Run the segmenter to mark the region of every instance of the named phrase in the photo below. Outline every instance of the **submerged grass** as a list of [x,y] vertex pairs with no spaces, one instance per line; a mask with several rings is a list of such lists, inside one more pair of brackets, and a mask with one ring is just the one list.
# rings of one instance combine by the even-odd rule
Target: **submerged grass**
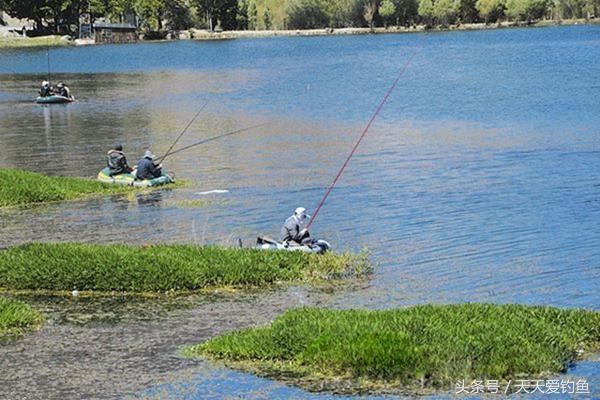
[[71,243],[51,244],[34,243],[19,246],[0,251],[0,288],[7,290],[35,290],[68,291],[74,290],[107,292],[113,291],[138,293],[176,291],[193,291],[208,288],[232,286],[247,287],[258,287],[281,281],[294,281],[343,278],[349,274],[361,275],[370,271],[366,255],[336,254],[330,253],[322,256],[297,252],[273,251],[225,248],[213,246],[179,245],[159,245],[147,246],[125,245],[100,245]]
[[78,199],[97,194],[116,194],[128,192],[137,189],[132,187],[109,185],[89,179],[73,177],[52,177],[28,171],[6,168],[0,168],[0,207],[18,206]]
[[40,313],[32,308],[28,305],[20,301],[10,299],[0,296],[0,337],[19,334],[38,328],[42,323],[43,319]]
[[459,305],[429,305],[382,311],[352,310],[334,310],[307,308],[291,310],[274,320],[270,326],[232,332],[184,350],[187,356],[202,356],[225,361],[227,365],[267,376],[287,379],[308,389],[321,390],[327,388],[340,392],[416,392],[452,387],[459,380],[487,379],[505,381],[516,378],[529,379],[563,372],[584,351],[594,351],[600,349],[600,313],[591,311],[515,305],[463,304]]

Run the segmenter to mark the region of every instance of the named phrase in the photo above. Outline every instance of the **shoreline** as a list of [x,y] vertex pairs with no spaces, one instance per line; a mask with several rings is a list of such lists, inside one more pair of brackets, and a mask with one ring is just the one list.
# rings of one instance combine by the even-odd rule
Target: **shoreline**
[[[512,22],[506,21],[488,24],[480,23],[453,25],[445,27],[439,26],[429,28],[424,25],[408,27],[397,26],[368,28],[329,28],[298,30],[257,30],[227,31],[215,32],[193,28],[188,30],[179,31],[171,34],[172,38],[163,40],[144,40],[141,34],[138,43],[166,42],[182,40],[206,41],[286,37],[342,36],[377,34],[402,34],[432,32],[475,31],[514,28],[538,28],[558,26],[593,25],[600,25],[600,18],[594,19],[542,20],[534,22]],[[0,38],[0,50],[7,49],[95,45],[100,44],[88,39],[68,39],[64,36],[41,36],[43,37],[26,38],[14,37]]]

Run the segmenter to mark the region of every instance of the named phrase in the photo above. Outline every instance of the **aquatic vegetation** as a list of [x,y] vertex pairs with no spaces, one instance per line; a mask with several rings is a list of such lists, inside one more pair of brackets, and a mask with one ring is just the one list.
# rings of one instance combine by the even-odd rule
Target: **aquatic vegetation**
[[23,302],[3,297],[0,296],[0,337],[8,335],[18,334],[38,328],[42,323],[43,319],[41,314]]
[[108,185],[89,179],[74,177],[53,177],[40,174],[34,172],[7,168],[0,168],[0,207],[15,206],[77,199],[96,194],[115,194],[128,192],[141,189],[125,186]]
[[70,291],[75,288],[81,291],[112,291],[142,293],[146,292],[191,291],[207,288],[233,286],[238,287],[261,286],[283,281],[298,281],[344,277],[349,274],[362,275],[370,272],[365,255],[329,254],[324,257],[299,252],[267,251],[210,246],[182,245],[160,245],[144,246],[115,244],[111,245],[100,245],[71,243],[53,244],[34,243],[19,246],[0,251],[0,288],[12,290],[35,290]]
[[185,350],[187,356],[201,356],[224,361],[226,365],[267,376],[287,379],[309,389],[321,390],[325,387],[341,392],[400,392],[450,388],[459,380],[486,379],[504,381],[517,378],[532,379],[561,372],[584,351],[600,350],[600,313],[591,311],[517,305],[461,304],[457,305],[428,305],[381,311],[303,308],[288,311],[273,321],[270,326],[231,332]]

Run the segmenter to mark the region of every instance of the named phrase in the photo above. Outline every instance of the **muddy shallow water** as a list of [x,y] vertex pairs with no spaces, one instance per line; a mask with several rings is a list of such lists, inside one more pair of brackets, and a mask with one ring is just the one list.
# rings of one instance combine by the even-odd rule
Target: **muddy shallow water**
[[[384,308],[431,302],[511,302],[600,309],[600,181],[597,175],[600,152],[598,87],[599,26],[428,34],[425,47],[403,79],[315,222],[313,233],[330,241],[337,249],[358,250],[367,246],[378,266],[371,280],[332,290],[293,287],[250,293],[192,297],[168,303],[127,299],[99,302],[39,299],[30,301],[49,316],[41,331],[0,346],[1,398],[113,398],[121,396],[211,398],[245,396],[251,398],[319,397],[297,389],[178,356],[178,349],[232,329],[266,323],[289,307],[302,305]],[[140,193],[22,209],[0,209],[0,247],[32,241],[234,243],[239,236],[249,246],[258,233],[276,234],[282,222],[299,204],[313,210],[398,68],[410,55],[419,34],[351,37],[287,38],[206,43],[186,42],[60,49],[50,51],[55,76],[66,81],[79,101],[65,106],[38,106],[31,103],[46,67],[46,51],[22,50],[0,51],[0,166],[24,168],[46,173],[94,177],[103,165],[105,151],[116,142],[122,142],[132,162],[150,146],[157,155],[164,151],[206,99],[211,101],[204,114],[180,142],[181,146],[256,123],[269,122],[267,126],[190,150],[168,160],[166,167],[191,184],[183,189]],[[597,394],[600,372],[598,360],[578,364],[572,372],[586,378]],[[204,207],[189,207],[192,200],[207,200]],[[200,194],[217,189],[229,191],[221,194]]]

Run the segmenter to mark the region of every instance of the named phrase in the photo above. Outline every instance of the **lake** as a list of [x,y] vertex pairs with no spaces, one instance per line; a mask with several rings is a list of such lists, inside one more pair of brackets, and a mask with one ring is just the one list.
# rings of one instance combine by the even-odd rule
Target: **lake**
[[[37,299],[53,318],[41,331],[0,349],[1,384],[7,396],[82,397],[159,396],[206,398],[245,394],[249,398],[324,397],[179,356],[176,350],[229,330],[266,323],[288,308],[307,305],[380,309],[426,303],[480,302],[538,304],[600,310],[600,61],[600,25],[442,33],[257,39],[204,42],[190,41],[50,49],[51,80],[66,82],[78,101],[68,105],[41,106],[33,103],[39,83],[49,74],[46,49],[1,50],[0,60],[0,166],[23,168],[49,174],[94,177],[105,164],[105,153],[114,143],[122,143],[132,164],[149,148],[161,155],[207,100],[209,105],[176,147],[182,147],[212,136],[261,123],[267,125],[184,151],[164,161],[167,169],[191,184],[185,188],[94,199],[23,209],[0,209],[0,247],[33,241],[218,243],[231,246],[240,238],[250,246],[259,234],[277,235],[282,222],[300,205],[312,212],[403,64],[422,46],[312,226],[312,235],[329,240],[337,251],[368,249],[377,265],[373,278],[333,290],[301,287],[238,294],[222,293],[185,299],[186,305],[172,307],[127,300],[95,307],[92,301],[66,301]],[[599,357],[569,372],[587,378],[593,390],[600,382]],[[91,306],[98,318],[76,322],[69,315],[85,313]],[[198,198],[207,201],[206,207],[185,206]],[[105,313],[121,315],[117,323]],[[200,194],[219,189],[228,193]]]

